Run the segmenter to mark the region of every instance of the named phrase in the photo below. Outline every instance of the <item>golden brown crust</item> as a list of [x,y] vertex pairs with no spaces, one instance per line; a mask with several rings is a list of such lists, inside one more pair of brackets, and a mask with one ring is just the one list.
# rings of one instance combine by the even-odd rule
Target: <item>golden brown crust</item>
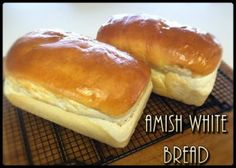
[[105,24],[100,28],[97,34],[97,40],[113,45],[120,49],[128,52],[135,57],[145,61],[153,68],[161,69],[165,65],[169,66],[176,65],[176,66],[190,70],[193,74],[202,75],[206,75],[214,71],[221,59],[222,52],[222,48],[211,34],[207,33],[185,26],[178,25],[164,20],[154,16],[142,14],[144,15],[117,15],[113,17]]
[[8,53],[4,67],[6,76],[11,76],[17,79],[24,79],[40,85],[56,94],[79,102],[87,106],[95,109],[107,115],[117,117],[125,114],[134,104],[150,79],[150,69],[143,63],[134,59],[126,53],[120,51],[108,45],[83,37],[68,32],[50,31],[36,31],[28,34],[17,40]]

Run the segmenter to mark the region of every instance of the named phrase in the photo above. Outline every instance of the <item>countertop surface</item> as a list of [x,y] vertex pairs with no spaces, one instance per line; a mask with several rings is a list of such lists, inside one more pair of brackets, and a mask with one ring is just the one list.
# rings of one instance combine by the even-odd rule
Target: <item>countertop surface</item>
[[123,13],[145,13],[158,15],[169,20],[175,21],[185,25],[198,28],[211,33],[216,36],[216,37],[223,47],[223,60],[233,69],[233,4],[231,3],[151,3],[84,3],[59,3],[55,4],[51,3],[33,3],[29,4],[21,3],[3,3],[3,56],[5,56],[10,47],[16,39],[26,33],[36,29],[43,28],[60,29],[68,31],[72,31],[82,35],[96,37],[96,33],[100,26],[109,19],[111,15]]

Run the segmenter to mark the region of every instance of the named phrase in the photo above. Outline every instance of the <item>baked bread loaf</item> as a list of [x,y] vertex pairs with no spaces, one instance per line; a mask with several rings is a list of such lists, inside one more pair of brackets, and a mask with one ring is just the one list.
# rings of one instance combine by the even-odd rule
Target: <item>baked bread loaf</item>
[[212,35],[187,26],[178,25],[178,23],[167,21],[156,16],[142,14],[140,15],[116,15],[110,18],[108,22],[101,26],[97,34],[97,40],[113,45],[119,49],[127,52],[136,58],[145,62],[150,66],[154,92],[160,95],[172,98],[188,104],[199,106],[203,104],[213,88],[215,81],[217,72],[222,56],[222,49],[220,45]]
[[4,93],[11,103],[18,107],[38,116],[51,121],[85,135],[98,140],[114,147],[123,147],[127,145],[141,115],[152,90],[152,85],[149,67],[142,62],[135,59],[124,52],[122,52],[111,46],[91,39],[67,32],[47,30],[39,30],[27,34],[16,41],[7,54],[4,64],[4,71],[5,75],[4,86]]

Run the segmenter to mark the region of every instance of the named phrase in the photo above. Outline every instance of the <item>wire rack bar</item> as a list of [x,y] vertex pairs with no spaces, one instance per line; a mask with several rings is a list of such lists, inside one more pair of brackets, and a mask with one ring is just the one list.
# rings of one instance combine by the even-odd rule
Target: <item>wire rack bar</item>
[[25,153],[26,157],[21,157],[18,153],[14,153],[18,161],[25,162],[21,159],[27,158],[28,164],[33,165],[92,165],[105,165],[134,153],[170,137],[177,133],[163,133],[159,126],[155,133],[145,133],[145,114],[158,115],[166,115],[175,114],[183,116],[183,131],[191,127],[188,119],[188,115],[213,114],[219,114],[227,111],[231,111],[233,107],[233,80],[229,77],[220,69],[218,72],[216,83],[212,92],[206,101],[205,104],[199,107],[184,104],[168,98],[152,94],[148,102],[143,114],[127,147],[121,149],[117,149],[89,138],[53,123],[45,120],[15,107],[10,104],[4,96],[3,103],[3,120],[6,121],[3,126],[7,129],[4,134],[6,140],[12,137],[21,137],[22,140],[15,141],[13,140],[5,142],[8,146],[19,146],[19,151],[22,147],[23,151],[19,153]]

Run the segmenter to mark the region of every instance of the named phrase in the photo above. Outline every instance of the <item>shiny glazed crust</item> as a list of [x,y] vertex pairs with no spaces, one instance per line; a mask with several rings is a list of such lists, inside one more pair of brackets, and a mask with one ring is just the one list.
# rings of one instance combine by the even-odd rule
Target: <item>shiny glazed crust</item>
[[150,79],[150,69],[143,63],[133,58],[126,53],[120,51],[109,45],[68,32],[45,30],[42,30],[29,33],[17,40],[11,48],[5,60],[4,69],[6,78],[12,77],[16,80],[25,80],[38,85],[63,98],[73,100],[93,109],[97,110],[106,115],[113,117],[117,117],[124,116],[135,103],[142,92],[147,85]]
[[135,57],[146,62],[155,70],[161,69],[161,70],[165,69],[165,66],[176,66],[176,67],[189,70],[193,76],[202,76],[207,75],[213,72],[219,64],[222,54],[222,49],[220,45],[216,40],[213,35],[185,26],[180,25],[176,23],[167,21],[158,17],[144,14],[139,15],[115,15],[106,23],[100,28],[97,34],[97,40],[110,44],[120,49],[129,53]]

